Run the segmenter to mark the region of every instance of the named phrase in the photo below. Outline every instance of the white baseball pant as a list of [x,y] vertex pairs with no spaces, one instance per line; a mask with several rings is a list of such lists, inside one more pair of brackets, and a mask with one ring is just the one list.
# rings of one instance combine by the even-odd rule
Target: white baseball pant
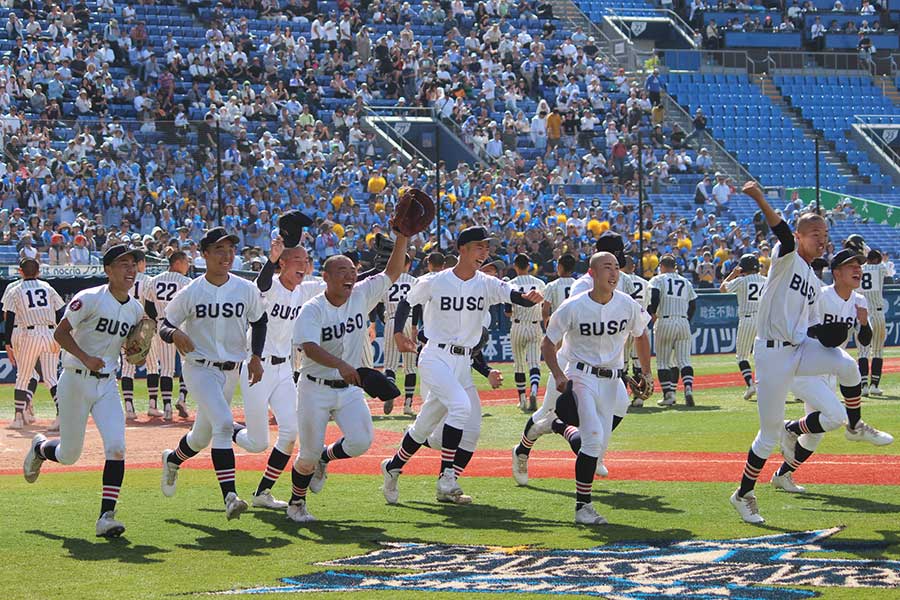
[[[402,353],[398,351],[393,335],[388,334],[393,331],[394,320],[390,318],[385,326],[383,359],[384,369],[392,371],[396,373],[399,369],[401,365],[401,358],[404,373],[408,375],[417,373],[417,353],[413,352],[409,353]],[[409,321],[404,329],[404,334],[410,337],[412,336],[412,327]]]
[[195,398],[197,405],[197,410],[194,423],[186,438],[190,449],[198,452],[210,445],[215,449],[232,449],[232,438],[234,430],[234,424],[231,406],[233,395],[239,379],[239,369],[224,371],[214,367],[201,365],[191,359],[185,359],[182,365],[182,371],[186,384]]
[[250,387],[246,365],[241,369],[240,385],[244,406],[246,428],[239,432],[235,440],[238,446],[251,453],[258,453],[267,450],[269,439],[269,406],[272,410],[278,427],[278,433],[275,447],[284,454],[291,455],[297,436],[297,420],[296,389],[292,376],[292,366],[286,361],[277,365],[271,365],[271,357],[263,359],[264,372],[262,379]]
[[317,464],[323,451],[329,418],[333,417],[344,438],[343,449],[352,457],[360,456],[368,450],[374,438],[374,428],[371,416],[361,388],[354,386],[342,389],[335,389],[321,385],[301,376],[297,389],[297,406],[296,417],[298,425],[300,447],[295,464],[305,463],[309,465]]
[[125,460],[125,418],[116,380],[114,376],[101,379],[89,375],[85,368],[80,375],[71,368],[65,368],[59,380],[57,392],[59,407],[60,433],[60,443],[56,450],[56,458],[61,464],[70,465],[75,463],[81,455],[88,417],[92,416],[103,442],[106,460]]
[[[436,401],[429,402],[429,397],[426,395],[422,408],[416,420],[409,430],[411,437],[418,443],[427,438],[429,445],[432,449],[440,450],[442,446],[443,434],[443,426],[446,422],[448,411],[444,405]],[[467,392],[470,402],[470,408],[469,419],[465,427],[458,447],[463,450],[474,453],[479,442],[482,420],[480,398],[477,393],[477,388],[473,388],[473,392]]]
[[885,341],[886,341],[886,323],[884,309],[875,309],[868,312],[868,321],[873,333],[872,340],[869,346],[860,346],[857,338],[857,344],[860,358],[883,358]]
[[526,373],[533,368],[539,368],[541,355],[540,346],[543,335],[539,322],[513,322],[510,331],[510,339],[514,361],[514,371],[520,373]]
[[806,338],[799,345],[768,348],[766,340],[756,339],[754,350],[758,377],[758,410],[760,422],[760,429],[751,446],[752,451],[760,458],[767,459],[779,442],[784,420],[787,393],[796,377],[835,374],[841,385],[848,387],[859,385],[861,380],[856,361],[841,348],[826,348],[814,339]]
[[[551,371],[548,375],[547,385],[542,405],[531,417],[533,422],[537,422],[555,410],[557,400],[560,395],[556,388],[556,383],[554,375]],[[627,393],[623,396],[616,396],[612,415],[622,418],[626,417],[630,404],[630,400]],[[568,370],[568,363],[559,363],[564,372]]]
[[677,317],[659,317],[654,326],[654,349],[657,359],[657,368],[663,370],[675,367],[683,368],[690,365],[692,339],[689,322],[686,317],[675,316]]
[[[842,401],[835,392],[836,378],[829,376],[814,376],[810,377],[795,377],[791,385],[791,393],[804,402],[805,414],[820,411],[819,423],[826,432],[837,429],[844,425],[847,421],[846,411]],[[814,452],[824,437],[824,433],[816,433],[814,434],[803,434],[799,437],[799,441],[804,448]]]
[[[419,358],[419,370],[427,395],[431,402],[441,403],[447,412],[446,424],[464,431],[471,415],[473,402],[470,396],[477,393],[471,374],[471,357],[467,355],[455,355],[445,350],[438,348],[436,344],[429,342],[423,349]],[[413,428],[423,437],[413,439],[421,442],[432,432],[424,421],[420,430],[414,422]],[[428,410],[426,414],[429,420],[433,419],[437,411]],[[418,422],[426,408],[423,403],[422,410],[416,420]],[[438,417],[431,426],[435,426],[441,417]]]
[[53,330],[48,327],[44,327],[32,329],[17,327],[12,334],[11,343],[16,361],[17,372],[16,376],[15,389],[22,391],[27,390],[38,360],[40,362],[43,379],[48,389],[57,385],[58,377],[57,378],[60,347],[53,338]]
[[167,344],[156,334],[152,340],[145,366],[147,374],[160,374],[161,377],[173,378],[175,373],[176,351],[174,344]]
[[621,378],[600,378],[572,369],[566,374],[571,379],[578,409],[579,427],[581,438],[581,453],[603,459],[608,446],[612,430],[612,420],[617,407],[622,403],[629,404],[628,394]]
[[739,319],[737,331],[736,346],[736,359],[738,362],[743,361],[749,361],[752,354],[756,335],[757,325],[756,313],[748,316],[742,315]]

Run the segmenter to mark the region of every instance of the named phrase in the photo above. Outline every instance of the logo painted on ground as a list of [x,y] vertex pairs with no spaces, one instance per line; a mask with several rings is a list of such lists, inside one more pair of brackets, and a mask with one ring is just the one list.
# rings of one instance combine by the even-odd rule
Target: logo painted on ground
[[[885,543],[820,543],[843,529],[837,528],[730,540],[710,541],[694,540],[657,544],[617,543],[585,550],[545,550],[526,547],[511,548],[413,543],[389,543],[367,554],[318,564],[334,568],[323,572],[281,579],[283,585],[219,592],[225,594],[340,592],[376,590],[400,590],[491,593],[574,594],[592,596],[641,599],[667,597],[716,599],[720,598],[765,599],[801,599],[819,596],[815,591],[796,589],[800,586],[871,588],[900,588],[900,561],[804,557],[808,552],[827,553],[886,547]],[[401,574],[370,570],[374,568],[395,571],[401,569],[408,572]]]

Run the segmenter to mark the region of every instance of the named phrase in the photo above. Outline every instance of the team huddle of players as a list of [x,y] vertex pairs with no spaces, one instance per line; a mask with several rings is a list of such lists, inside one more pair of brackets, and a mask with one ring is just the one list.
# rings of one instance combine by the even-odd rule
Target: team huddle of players
[[[250,507],[236,492],[234,443],[249,452],[264,452],[269,446],[268,410],[274,415],[279,432],[251,501],[257,507],[282,510],[295,522],[313,521],[306,497],[325,488],[329,462],[359,456],[369,449],[375,433],[364,391],[385,401],[386,414],[403,393],[405,414],[416,417],[395,454],[381,463],[385,501],[398,503],[402,469],[423,444],[442,453],[435,494],[439,502],[469,504],[459,480],[476,451],[483,413],[471,370],[479,371],[495,389],[503,383],[500,372],[488,366],[481,351],[489,336],[492,305],[503,305],[510,317],[515,379],[520,409],[531,414],[512,456],[514,481],[527,485],[529,453],[540,436],[553,432],[565,437],[576,456],[575,523],[593,525],[607,522],[592,505],[593,476],[607,474],[603,461],[612,434],[632,406],[641,406],[644,394],[629,396],[624,379],[632,377],[653,390],[649,324],[654,321],[654,345],[663,406],[675,405],[678,380],[682,379],[685,405],[694,406],[690,320],[696,308],[696,293],[669,255],[660,259],[660,273],[648,282],[636,275],[619,236],[610,232],[600,238],[587,275],[574,279],[574,257],[560,258],[557,279],[548,284],[530,275],[531,259],[522,254],[513,261],[516,277],[506,282],[490,259],[490,234],[481,226],[460,231],[454,263],[437,254],[428,257],[425,276],[409,276],[408,238],[398,233],[385,267],[362,273],[348,256],[331,256],[322,266],[320,279],[312,277],[310,260],[298,237],[284,227],[255,283],[229,274],[238,240],[219,227],[208,231],[200,243],[208,271],[194,281],[186,277],[187,259],[178,252],[170,258],[170,270],[153,278],[142,277],[141,253],[119,245],[107,251],[102,262],[110,283],[78,293],[67,307],[49,285],[37,279],[37,262],[22,261],[22,282],[9,288],[2,301],[11,338],[6,348],[17,364],[15,428],[27,423],[36,365],[58,406],[59,439],[34,436],[24,463],[25,480],[35,482],[44,460],[73,464],[80,456],[88,415],[92,415],[103,440],[106,459],[97,536],[114,537],[125,531],[115,512],[124,472],[124,420],[135,417],[132,371],[122,360],[122,401],[115,381],[123,340],[142,317],[154,318],[159,326],[147,362],[150,415],[172,420],[176,349],[180,353],[183,379],[176,408],[184,417],[187,388],[198,405],[193,426],[174,449],[162,451],[161,492],[175,495],[180,466],[209,445],[228,520]],[[761,427],[732,503],[746,522],[762,522],[752,488],[766,458],[780,441],[785,460],[772,481],[777,489],[802,493],[790,474],[811,455],[824,432],[845,425],[848,439],[886,445],[893,438],[860,420],[861,371],[868,377],[867,393],[878,396],[885,328],[882,288],[887,271],[876,251],[863,259],[855,246],[838,254],[832,264],[836,284],[823,289],[808,263],[822,253],[828,230],[816,219],[799,222],[796,238],[774,212],[770,224],[779,239],[768,280],[760,275],[755,257],[744,257],[721,289],[739,295],[737,356],[750,399],[758,392]],[[833,345],[814,339],[817,324],[839,321],[854,330],[865,353],[858,366],[845,352],[846,340]],[[370,319],[377,313],[386,321],[384,374],[371,369]],[[299,441],[299,451],[291,467],[290,500],[277,500],[271,492]],[[808,416],[798,421],[783,421],[787,388],[807,403]],[[230,401],[240,384],[246,423],[234,423]],[[550,371],[542,406],[536,406],[542,356]],[[417,416],[411,406],[418,375],[423,403]],[[342,436],[326,446],[326,428],[333,419]],[[755,384],[749,361],[752,353],[764,378]],[[63,349],[63,372],[57,384],[55,356]],[[396,386],[401,366],[404,374],[402,393]],[[833,391],[838,382],[845,403]]]

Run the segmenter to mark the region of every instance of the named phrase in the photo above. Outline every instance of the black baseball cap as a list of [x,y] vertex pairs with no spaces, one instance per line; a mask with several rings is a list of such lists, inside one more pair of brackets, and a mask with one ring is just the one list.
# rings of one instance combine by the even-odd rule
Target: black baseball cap
[[460,248],[468,243],[482,241],[491,239],[492,237],[486,228],[479,226],[474,226],[462,230],[458,236],[457,241],[457,247]]
[[848,263],[855,262],[860,265],[864,264],[867,261],[864,255],[851,248],[845,248],[836,254],[832,259],[830,266],[831,272]]
[[119,244],[111,247],[103,254],[103,266],[108,266],[114,263],[115,261],[124,256],[132,256],[136,262],[144,258],[144,254],[139,250],[127,246],[123,244]]
[[388,401],[398,397],[401,393],[397,386],[392,382],[381,372],[368,368],[362,367],[357,370],[360,378],[361,386],[367,394],[374,398],[378,398],[384,401]]
[[218,227],[208,230],[200,241],[200,248],[201,252],[206,250],[210,246],[224,239],[232,241],[235,245],[239,243],[241,239],[236,235],[228,234],[224,227]]
[[746,273],[754,273],[759,271],[760,267],[758,259],[755,255],[751,254],[745,254],[740,258],[739,265],[742,271]]
[[278,220],[279,232],[284,242],[286,248],[296,247],[300,243],[303,227],[308,227],[313,224],[313,220],[302,212],[294,210],[290,210],[282,214]]

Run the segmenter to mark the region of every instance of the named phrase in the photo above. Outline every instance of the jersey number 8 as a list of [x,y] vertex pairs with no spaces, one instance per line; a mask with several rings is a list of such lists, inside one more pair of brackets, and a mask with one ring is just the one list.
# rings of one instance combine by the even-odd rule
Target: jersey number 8
[[863,272],[861,279],[861,288],[864,290],[871,290],[873,286],[872,283],[872,274],[868,272]]

